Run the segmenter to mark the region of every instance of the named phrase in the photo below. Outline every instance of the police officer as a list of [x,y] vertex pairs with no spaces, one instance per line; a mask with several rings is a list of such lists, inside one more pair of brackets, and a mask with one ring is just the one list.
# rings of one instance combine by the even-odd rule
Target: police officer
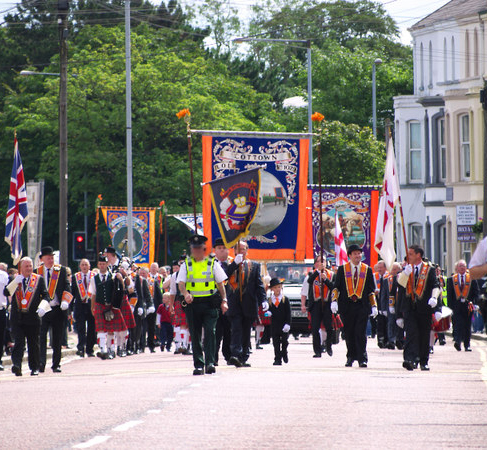
[[[203,375],[204,371],[208,374],[215,373],[214,359],[215,355],[215,329],[218,316],[219,305],[224,313],[228,310],[226,294],[223,282],[227,277],[220,265],[216,260],[205,255],[207,237],[199,235],[193,235],[189,240],[191,251],[191,256],[186,258],[185,262],[181,265],[178,276],[178,285],[186,303],[186,314],[192,338],[193,346],[194,375]],[[202,327],[204,331],[204,359],[202,348]],[[216,295],[218,290],[220,296]]]

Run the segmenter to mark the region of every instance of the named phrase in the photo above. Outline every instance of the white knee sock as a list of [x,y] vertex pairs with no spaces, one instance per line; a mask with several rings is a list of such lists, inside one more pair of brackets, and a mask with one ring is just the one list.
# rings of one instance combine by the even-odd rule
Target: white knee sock
[[179,349],[181,344],[181,340],[180,327],[174,327],[174,337],[175,349],[177,350]]
[[106,353],[107,351],[107,333],[103,332],[98,332],[97,334],[98,344],[102,353]]
[[255,330],[255,336],[256,344],[258,344],[260,343],[264,332],[264,328],[266,328],[262,325],[256,325]]
[[121,331],[115,332],[117,347],[123,347],[126,342],[127,332],[127,330],[123,330],[125,331]]

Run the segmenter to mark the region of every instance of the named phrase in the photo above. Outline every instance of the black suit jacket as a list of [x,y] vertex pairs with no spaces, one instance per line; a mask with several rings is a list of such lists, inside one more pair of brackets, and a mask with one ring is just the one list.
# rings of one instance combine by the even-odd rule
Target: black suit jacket
[[[76,274],[73,274],[72,278],[71,293],[73,294],[74,298],[72,304],[77,307],[83,304],[80,291],[78,285],[76,278]],[[86,291],[88,292],[90,284],[90,280],[88,277],[87,282],[87,286]],[[88,300],[87,304],[91,304],[91,300]]]
[[[68,278],[66,267],[60,266],[61,267],[55,291],[55,293],[60,304],[62,298],[63,292],[66,291],[71,293],[71,287]],[[39,266],[34,272],[39,274],[42,270]],[[48,290],[48,285],[47,287],[45,282],[46,289]],[[53,265],[53,269],[56,265]],[[52,276],[52,270],[51,272],[51,278]],[[45,271],[45,267],[43,270]]]
[[[248,272],[244,280],[244,284],[242,287],[242,301],[240,301],[240,289],[237,287],[234,291],[230,286],[228,296],[228,310],[226,315],[231,316],[242,314],[246,317],[254,319],[258,316],[258,306],[266,301],[266,294],[260,274],[260,264],[253,261],[246,260]],[[234,261],[227,266],[225,271],[229,278],[234,274],[238,280],[238,266]],[[248,270],[249,265],[251,270]]]
[[[338,290],[338,305],[340,314],[346,315],[353,302],[350,297],[349,299],[346,285],[345,266],[341,265],[337,270],[334,289]],[[355,303],[359,304],[364,314],[369,314],[371,307],[369,296],[375,293],[376,286],[374,276],[371,268],[367,266],[365,282],[361,297]]]
[[272,334],[281,332],[284,325],[286,324],[291,325],[291,308],[289,300],[287,297],[283,296],[283,301],[281,301],[277,307],[269,300],[269,310],[272,314],[271,321],[271,330]]
[[[12,323],[17,324],[33,325],[39,323],[40,319],[37,313],[37,310],[41,301],[45,300],[49,301],[49,297],[43,277],[40,277],[33,295],[28,312],[19,312],[16,297],[16,291],[11,298],[11,319]],[[22,285],[18,285],[17,289],[22,289]]]
[[454,287],[453,276],[447,279],[447,300],[448,306],[452,309],[453,313],[457,313],[468,310],[468,302],[472,302],[473,304],[477,304],[480,291],[477,280],[471,280],[470,288],[465,302],[461,302],[456,296]]
[[143,308],[145,312],[145,310],[149,307],[153,305],[151,297],[148,283],[146,279],[144,279],[137,274],[134,281],[135,289],[137,297],[137,302],[134,309]]
[[399,313],[399,317],[402,317],[402,314],[412,311],[416,309],[418,313],[425,314],[431,314],[437,311],[441,311],[442,302],[441,293],[435,308],[431,308],[428,304],[429,299],[431,298],[433,289],[440,288],[439,280],[436,275],[435,268],[429,265],[428,271],[426,275],[426,282],[421,297],[414,302],[410,295],[408,295],[405,288],[398,283],[398,289],[396,313]]
[[158,280],[158,276],[154,282],[153,289],[153,291],[152,302],[157,312],[158,307],[162,304],[162,292],[160,284],[157,280]]

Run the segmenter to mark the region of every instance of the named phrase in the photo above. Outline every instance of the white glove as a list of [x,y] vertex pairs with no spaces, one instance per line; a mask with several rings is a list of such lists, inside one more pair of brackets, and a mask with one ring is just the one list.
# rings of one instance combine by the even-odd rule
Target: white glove
[[386,317],[387,317],[388,313],[387,310],[383,310],[382,312],[381,310],[381,314]]
[[373,318],[377,317],[378,313],[378,310],[376,306],[374,306],[373,308],[372,306],[371,315]]
[[435,297],[431,297],[428,302],[428,304],[431,308],[435,308],[437,304],[437,299]]
[[55,300],[50,300],[49,305],[52,307],[56,306],[57,304]]
[[132,313],[134,312],[135,308],[134,306],[130,305],[130,306]]
[[38,316],[41,318],[45,315],[45,313],[44,309],[39,308],[37,311]]
[[395,314],[395,307],[393,306],[389,306],[389,313],[391,314]]
[[60,306],[63,311],[67,310],[69,307],[69,303],[65,301],[62,301]]
[[332,301],[334,302],[331,302],[330,307],[331,311],[333,314],[337,314],[338,312],[338,303],[336,301]]
[[20,284],[23,282],[24,277],[22,275],[18,274],[18,276],[17,274],[14,280],[15,283]]
[[474,310],[477,311],[479,310],[479,305],[474,305]]
[[402,318],[398,318],[397,320],[396,318],[396,323],[399,328],[404,328],[404,319]]
[[137,310],[138,315],[141,316],[143,315],[143,308],[139,307]]
[[413,269],[412,265],[410,264],[409,264],[404,267],[403,272],[408,276],[412,273]]
[[264,312],[268,311],[269,307],[269,303],[266,301],[265,300],[262,304],[262,308],[263,312]]
[[438,311],[436,313],[435,311],[434,318],[435,316],[435,321],[438,322],[440,321],[442,317],[442,313]]
[[465,303],[466,299],[462,297],[460,299],[461,303]]
[[154,313],[155,312],[155,308],[154,306],[150,306],[147,310],[147,313],[150,314]]
[[243,259],[243,255],[241,254],[237,254],[234,259],[234,261],[237,265],[241,263],[242,263]]
[[290,330],[290,326],[289,324],[285,324],[282,329],[282,330],[284,333],[288,333]]

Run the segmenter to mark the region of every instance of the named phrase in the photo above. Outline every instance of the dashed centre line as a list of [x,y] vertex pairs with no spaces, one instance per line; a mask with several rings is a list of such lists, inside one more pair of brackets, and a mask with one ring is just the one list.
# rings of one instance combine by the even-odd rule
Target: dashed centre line
[[73,447],[73,448],[82,449],[91,447],[102,443],[106,441],[112,437],[110,436],[97,436],[83,443],[78,444],[74,446]]

